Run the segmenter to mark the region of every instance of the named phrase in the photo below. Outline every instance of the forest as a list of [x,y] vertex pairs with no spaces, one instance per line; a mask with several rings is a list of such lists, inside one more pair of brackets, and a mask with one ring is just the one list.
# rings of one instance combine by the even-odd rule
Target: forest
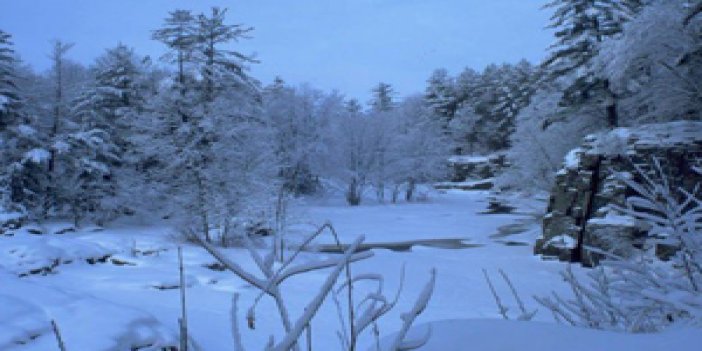
[[[688,126],[691,154],[702,142],[702,2],[685,0],[551,0],[542,6],[549,14],[553,41],[542,62],[496,63],[455,73],[438,67],[427,78],[422,91],[400,97],[391,83],[379,78],[366,102],[307,84],[288,84],[283,76],[263,83],[249,72],[261,59],[237,47],[256,32],[234,13],[216,6],[202,13],[181,9],[162,14],[151,30],[151,38],[166,54],[151,58],[124,44],[108,48],[88,66],[68,58],[75,43],[56,40],[46,47],[52,68],[40,72],[24,62],[15,49],[12,33],[0,31],[0,269],[0,305],[22,306],[0,312],[0,350],[133,350],[314,349],[372,350],[439,350],[498,349],[499,332],[515,334],[514,350],[543,349],[591,334],[562,326],[653,335],[650,340],[612,333],[598,335],[571,350],[624,349],[649,344],[641,350],[695,349],[702,317],[702,194],[686,180],[679,188],[662,158],[634,166],[641,176],[622,175],[629,198],[614,210],[648,227],[647,238],[662,237],[677,250],[667,262],[659,261],[652,252],[619,250],[628,254],[595,269],[533,259],[532,248],[555,201],[547,198],[579,146],[592,135],[632,135],[642,127],[673,139],[678,126]],[[490,191],[439,190],[435,185],[456,178],[450,159],[470,159],[499,158],[502,166],[490,178]],[[83,335],[90,317],[74,318],[58,307],[68,301],[84,301],[79,316],[115,313],[115,319],[102,325],[114,334]],[[497,242],[492,233],[513,223],[521,225],[509,241]],[[497,202],[509,203],[516,211],[487,216],[480,211]],[[702,149],[697,161],[682,177],[702,182]],[[515,348],[533,332],[555,343]],[[221,309],[220,331],[208,330],[209,309]],[[520,319],[519,324],[470,324],[480,320]],[[465,280],[465,295],[446,284],[457,276]],[[446,250],[432,244],[456,241],[464,248]],[[118,311],[120,303],[139,309],[133,316]],[[659,180],[647,177],[647,169],[658,170]],[[158,309],[161,295],[172,307]],[[237,305],[252,307],[240,318]],[[462,315],[450,308],[452,303],[465,308]],[[106,303],[89,300],[104,293]],[[434,323],[413,327],[414,319]],[[390,248],[406,245],[408,254]],[[185,311],[197,309],[188,323]],[[615,251],[596,253],[612,258]]]

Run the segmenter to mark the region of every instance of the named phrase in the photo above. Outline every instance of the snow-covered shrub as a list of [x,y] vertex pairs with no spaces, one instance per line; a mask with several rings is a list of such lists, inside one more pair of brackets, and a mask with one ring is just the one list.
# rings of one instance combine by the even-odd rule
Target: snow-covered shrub
[[[377,321],[393,309],[399,297],[402,285],[394,298],[388,298],[383,291],[384,277],[378,274],[363,274],[351,275],[350,263],[370,258],[374,255],[371,251],[357,252],[365,237],[361,236],[349,245],[342,245],[333,226],[327,223],[306,238],[295,251],[291,252],[279,265],[273,266],[278,252],[273,248],[264,256],[244,237],[245,246],[263,277],[259,278],[256,273],[248,271],[234,261],[230,260],[213,246],[195,235],[200,245],[225,267],[247,283],[259,290],[259,294],[246,314],[247,326],[254,330],[256,323],[256,310],[261,299],[266,296],[272,298],[275,302],[282,325],[284,333],[278,340],[272,334],[264,350],[288,351],[300,349],[300,343],[304,333],[311,338],[309,325],[324,302],[330,296],[335,300],[342,329],[337,334],[342,350],[356,350],[358,337],[372,325],[375,336],[379,337],[377,326]],[[282,284],[297,275],[326,268],[331,268],[319,290],[309,302],[297,320],[293,321],[281,289]],[[435,284],[436,272],[432,270],[431,277],[420,293],[412,309],[401,315],[403,323],[389,350],[411,350],[423,346],[430,337],[430,333],[419,339],[407,339],[406,335],[415,320],[425,309],[432,295]],[[316,238],[326,232],[331,234],[342,252],[340,256],[328,259],[302,263],[294,262],[300,253]],[[232,335],[237,350],[243,351],[237,313],[238,309],[237,302],[238,296],[234,295],[232,307]],[[375,282],[377,289],[372,289],[359,301],[353,297],[358,282]],[[343,273],[344,277],[339,285],[334,288]],[[306,345],[310,345],[309,338]]]
[[636,166],[641,181],[635,181],[635,177],[620,177],[637,194],[628,198],[625,207],[613,207],[619,211],[647,225],[651,243],[662,243],[676,251],[669,261],[664,262],[649,253],[643,252],[638,258],[627,260],[593,248],[589,249],[609,258],[598,268],[587,273],[587,281],[583,282],[569,269],[562,276],[570,286],[574,297],[569,300],[555,294],[551,297],[540,297],[536,300],[552,311],[556,319],[577,326],[633,332],[652,332],[657,331],[675,322],[683,321],[702,326],[702,198],[698,192],[699,185],[692,191],[672,186],[658,160],[654,159],[652,168],[656,173],[652,177],[640,166]]

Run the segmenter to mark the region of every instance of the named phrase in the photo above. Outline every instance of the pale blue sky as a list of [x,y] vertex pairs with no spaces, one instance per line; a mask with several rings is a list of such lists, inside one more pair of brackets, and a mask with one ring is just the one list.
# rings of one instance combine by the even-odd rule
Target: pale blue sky
[[444,67],[454,74],[466,67],[481,69],[489,63],[515,62],[521,58],[536,62],[542,59],[551,39],[550,33],[545,30],[549,14],[540,9],[544,2],[540,0],[233,0],[226,1],[145,0],[0,0],[0,28],[12,34],[18,51],[24,60],[40,70],[48,68],[49,40],[56,38],[76,44],[67,57],[88,64],[105,49],[121,42],[135,48],[139,54],[159,57],[163,50],[162,45],[149,39],[151,30],[157,28],[170,10],[181,8],[204,12],[211,6],[228,7],[230,21],[255,27],[252,39],[239,44],[240,51],[257,54],[262,63],[252,67],[252,74],[266,84],[277,75],[294,84],[306,82],[324,90],[336,89],[350,96],[366,100],[373,85],[380,81],[391,83],[401,96],[422,91],[426,80],[434,69]]

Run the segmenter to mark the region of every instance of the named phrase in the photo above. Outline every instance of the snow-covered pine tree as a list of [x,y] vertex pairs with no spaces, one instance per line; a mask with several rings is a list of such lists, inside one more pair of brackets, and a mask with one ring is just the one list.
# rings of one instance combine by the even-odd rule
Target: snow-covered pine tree
[[505,65],[500,68],[501,74],[496,76],[497,81],[493,83],[497,87],[496,94],[496,98],[489,114],[494,118],[497,135],[495,139],[501,149],[508,148],[510,136],[514,133],[515,127],[515,120],[518,113],[529,104],[530,100],[536,89],[536,82],[538,77],[536,69],[525,59],[514,65]]
[[480,73],[470,68],[466,68],[456,77],[455,91],[457,102],[457,109],[453,118],[448,126],[449,134],[455,146],[454,154],[471,154],[479,152],[479,136],[475,127],[480,117],[475,110],[475,105],[478,100],[481,84],[481,77]]
[[254,214],[260,218],[266,210],[263,201],[269,194],[271,182],[275,182],[275,165],[271,145],[270,127],[261,117],[258,83],[247,75],[247,63],[255,62],[248,56],[224,47],[243,38],[249,30],[243,30],[241,26],[225,24],[224,18],[226,11],[213,8],[210,16],[202,14],[195,17],[184,11],[173,12],[163,28],[154,32],[154,38],[161,41],[177,54],[178,74],[173,90],[164,92],[154,109],[164,128],[159,134],[163,139],[160,157],[155,157],[165,163],[161,179],[168,185],[169,197],[177,203],[176,210],[209,242],[216,232],[224,245],[247,224],[243,218]]
[[45,193],[44,216],[47,216],[58,213],[63,204],[63,200],[60,193],[61,186],[59,183],[61,178],[60,175],[58,161],[59,155],[65,154],[68,149],[68,145],[63,138],[62,134],[67,128],[67,111],[65,93],[66,89],[64,76],[65,72],[64,67],[66,53],[73,47],[73,43],[67,43],[57,40],[53,42],[52,51],[50,55],[52,62],[52,81],[53,89],[51,121],[50,129],[48,133],[49,149],[50,156],[47,163],[47,181]]
[[385,112],[389,111],[393,109],[395,105],[394,99],[395,95],[394,89],[393,89],[391,84],[381,82],[371,89],[372,97],[369,103],[370,107],[373,112]]
[[132,50],[121,44],[116,47],[108,50],[96,62],[92,70],[94,79],[72,103],[72,113],[79,130],[69,135],[72,156],[81,158],[80,162],[72,162],[69,173],[73,174],[76,191],[72,194],[84,198],[73,202],[81,204],[79,208],[72,211],[74,215],[82,218],[87,210],[95,220],[101,221],[109,219],[128,209],[124,201],[134,197],[135,182],[140,178],[135,169],[139,157],[137,149],[131,137],[135,130],[138,115],[144,108],[145,98],[141,82],[142,71],[139,60]]
[[427,81],[427,87],[424,93],[424,98],[437,116],[441,119],[446,128],[455,115],[458,108],[459,100],[456,91],[456,83],[453,77],[449,76],[448,71],[441,67],[433,72]]
[[166,18],[162,27],[152,32],[152,39],[162,42],[169,48],[170,52],[162,58],[177,65],[177,83],[183,87],[186,83],[187,65],[191,60],[191,55],[197,40],[195,18],[189,10],[176,10],[169,13],[169,17]]
[[556,42],[550,47],[551,53],[543,63],[547,73],[545,77],[552,80],[565,77],[573,82],[563,94],[562,105],[573,108],[589,103],[601,104],[605,108],[607,124],[616,127],[619,123],[615,93],[611,89],[609,79],[592,68],[592,58],[598,54],[603,40],[621,33],[623,24],[640,9],[640,1],[634,0],[621,1],[617,0],[553,0],[544,6],[554,10],[549,28],[555,29]]
[[0,30],[0,132],[6,129],[8,126],[13,124],[17,117],[17,110],[19,102],[19,98],[15,81],[15,68],[17,64],[12,41],[10,34]]
[[453,78],[449,75],[447,70],[442,68],[434,71],[427,81],[427,86],[425,90],[424,97],[426,102],[432,109],[435,115],[441,120],[446,128],[455,115],[461,101],[457,93],[457,84]]
[[225,49],[222,45],[238,42],[243,39],[249,39],[248,34],[254,29],[240,24],[225,24],[225,16],[228,10],[213,7],[209,16],[200,13],[196,19],[196,33],[195,50],[196,58],[199,62],[200,72],[203,82],[203,97],[205,101],[213,101],[217,94],[217,89],[237,88],[242,89],[257,89],[257,84],[246,72],[249,64],[258,62],[251,55],[247,55],[237,51]]
[[474,110],[480,117],[475,125],[475,132],[478,133],[478,138],[487,152],[492,152],[504,149],[508,146],[508,142],[509,136],[512,131],[513,119],[504,113],[509,112],[505,107],[510,106],[512,100],[508,86],[512,73],[512,67],[506,64],[498,65],[491,64],[486,67],[481,76],[477,99],[473,104]]
[[552,78],[564,76],[586,67],[592,58],[597,55],[602,41],[621,32],[623,25],[640,7],[640,1],[632,0],[552,0],[543,7],[554,10],[549,28],[554,29],[556,41],[551,47],[551,52],[544,64]]
[[20,124],[21,115],[19,110],[20,100],[16,82],[16,75],[15,71],[17,64],[12,41],[10,34],[0,30],[0,147],[3,151],[0,155],[0,208],[10,210],[22,205],[27,191],[20,167],[15,163],[22,157],[18,154],[22,149],[22,130],[30,132],[29,128],[23,128]]

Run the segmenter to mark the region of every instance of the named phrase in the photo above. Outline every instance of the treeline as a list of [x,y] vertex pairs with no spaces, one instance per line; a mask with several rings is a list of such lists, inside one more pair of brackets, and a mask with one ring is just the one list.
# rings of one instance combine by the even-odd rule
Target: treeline
[[430,75],[424,93],[399,99],[390,84],[378,83],[366,105],[335,92],[323,92],[307,86],[292,86],[279,79],[265,85],[249,75],[249,66],[257,62],[252,56],[230,49],[253,29],[226,23],[226,11],[216,8],[203,15],[177,9],[151,35],[168,50],[157,63],[122,44],[109,49],[87,68],[66,58],[73,44],[56,41],[51,49],[52,69],[38,75],[14,53],[10,34],[0,31],[0,205],[3,212],[19,212],[33,220],[70,217],[76,224],[86,221],[102,222],[139,212],[176,218],[193,231],[224,242],[253,226],[277,227],[269,222],[281,217],[287,197],[331,190],[343,192],[348,203],[356,206],[371,195],[381,202],[413,201],[419,184],[440,179],[444,176],[447,155],[505,152],[512,166],[502,178],[502,187],[521,188],[548,187],[565,153],[578,144],[585,134],[602,129],[658,121],[700,118],[702,83],[700,6],[689,8],[688,1],[582,0],[556,0],[549,3],[556,42],[545,61],[536,66],[524,61],[514,64],[490,65],[480,72],[468,68],[454,77],[442,68]]
[[378,84],[368,108],[335,92],[325,93],[306,86],[292,87],[279,79],[265,86],[248,74],[248,66],[257,62],[250,56],[230,49],[230,44],[245,38],[251,27],[226,24],[226,11],[214,7],[209,14],[196,14],[181,9],[170,13],[161,27],[153,31],[153,38],[167,48],[165,68],[122,44],[108,50],[87,68],[66,58],[73,44],[56,41],[51,49],[52,69],[39,75],[23,64],[14,52],[10,35],[0,31],[0,211],[24,214],[29,220],[70,219],[78,225],[87,221],[101,223],[138,212],[178,219],[186,229],[225,244],[245,231],[260,226],[273,229],[287,197],[331,189],[343,190],[349,204],[358,205],[367,191],[373,189],[379,201],[413,201],[416,184],[441,178],[450,144],[421,97],[412,97],[398,103],[390,85]]

